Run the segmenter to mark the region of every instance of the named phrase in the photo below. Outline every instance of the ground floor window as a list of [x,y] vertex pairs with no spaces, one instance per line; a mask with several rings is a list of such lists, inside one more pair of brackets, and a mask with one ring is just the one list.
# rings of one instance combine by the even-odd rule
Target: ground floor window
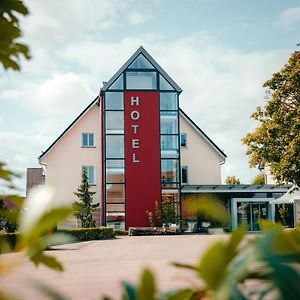
[[88,183],[91,185],[95,185],[96,184],[95,177],[95,167],[93,166],[84,166],[81,168],[87,172],[88,179]]

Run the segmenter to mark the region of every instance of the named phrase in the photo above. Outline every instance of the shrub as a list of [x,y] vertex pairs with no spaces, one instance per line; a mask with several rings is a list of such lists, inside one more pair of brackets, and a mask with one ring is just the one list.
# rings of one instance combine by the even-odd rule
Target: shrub
[[119,235],[117,236],[124,235],[128,235],[128,230],[115,229],[114,231],[115,235]]
[[114,230],[112,228],[102,227],[98,227],[94,228],[80,228],[63,230],[59,230],[59,232],[70,234],[74,237],[80,241],[99,240],[107,239],[111,239],[114,238],[115,234]]
[[1,249],[3,249],[2,244],[3,246],[6,242],[6,246],[8,243],[8,245],[13,251],[15,248],[16,244],[19,234],[17,233],[7,233],[1,232],[0,235],[0,246],[1,244],[0,251],[0,255],[1,253]]

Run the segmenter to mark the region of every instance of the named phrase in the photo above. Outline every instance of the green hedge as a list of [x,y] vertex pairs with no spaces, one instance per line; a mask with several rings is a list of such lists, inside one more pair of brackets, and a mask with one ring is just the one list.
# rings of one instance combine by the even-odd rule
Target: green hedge
[[113,229],[112,228],[102,227],[97,227],[95,228],[81,228],[62,230],[58,230],[58,232],[67,233],[65,234],[70,234],[80,241],[99,240],[107,239],[111,239],[115,237],[115,233]]
[[[14,249],[16,245],[17,239],[19,235],[19,233],[9,233],[1,232],[0,235],[0,244],[1,246],[5,244],[7,245],[8,244],[11,249]],[[0,254],[1,252],[2,246],[1,248],[0,246]]]
[[115,235],[119,235],[117,236],[124,235],[128,235],[128,231],[127,230],[115,229],[114,231]]

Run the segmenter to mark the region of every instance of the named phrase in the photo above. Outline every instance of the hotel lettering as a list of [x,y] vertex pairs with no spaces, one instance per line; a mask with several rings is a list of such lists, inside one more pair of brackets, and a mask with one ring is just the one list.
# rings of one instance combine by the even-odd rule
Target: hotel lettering
[[[139,102],[140,101],[139,97],[133,98],[132,96],[130,100],[131,106],[135,109],[130,112],[130,116],[131,120],[138,122],[138,121],[140,118],[140,114],[138,110]],[[137,123],[131,125],[133,133],[136,137],[137,138],[132,138],[131,141],[132,149],[139,149],[140,147],[140,140],[138,137],[139,128],[139,124]],[[140,161],[138,158],[137,154],[138,153],[134,152],[132,154],[132,162],[135,163],[139,163]]]

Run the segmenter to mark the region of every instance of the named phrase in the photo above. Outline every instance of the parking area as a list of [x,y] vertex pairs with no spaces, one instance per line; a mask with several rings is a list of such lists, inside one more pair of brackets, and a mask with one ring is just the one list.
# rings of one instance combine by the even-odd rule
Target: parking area
[[[104,295],[108,295],[115,299],[121,299],[121,282],[125,280],[133,282],[137,282],[142,269],[146,267],[153,270],[158,281],[158,289],[165,290],[191,285],[199,284],[197,279],[191,271],[179,269],[171,265],[172,262],[195,263],[211,243],[221,239],[226,239],[227,235],[179,235],[177,236],[163,236],[119,237],[114,240],[94,241],[58,246],[55,250],[47,251],[49,255],[53,255],[62,262],[65,268],[65,272],[56,272],[42,266],[35,269],[32,263],[26,261],[22,265],[6,276],[0,278],[0,285],[4,290],[12,293],[22,299],[47,299],[32,284],[37,281],[47,284],[64,294],[67,299],[100,299]],[[1,259],[15,258],[16,254],[3,255]]]

